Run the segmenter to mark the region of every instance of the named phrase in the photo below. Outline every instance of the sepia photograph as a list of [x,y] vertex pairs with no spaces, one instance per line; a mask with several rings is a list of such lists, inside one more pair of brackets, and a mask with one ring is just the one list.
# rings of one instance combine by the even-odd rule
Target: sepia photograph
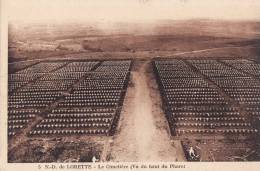
[[[171,162],[181,169],[183,163],[239,162],[260,162],[260,1],[253,0],[139,0],[10,0],[6,3],[8,26],[7,62],[3,65],[8,65],[7,106],[7,113],[0,117],[6,121],[7,163],[73,163],[146,162]],[[148,168],[157,168],[157,165],[149,165]],[[105,169],[112,169],[117,166],[111,166]]]

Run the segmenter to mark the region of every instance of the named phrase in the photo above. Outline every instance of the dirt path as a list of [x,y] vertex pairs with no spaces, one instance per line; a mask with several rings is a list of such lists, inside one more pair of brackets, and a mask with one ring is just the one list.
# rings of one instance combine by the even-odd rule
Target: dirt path
[[144,62],[138,67],[137,71],[132,71],[132,83],[130,83],[135,85],[128,88],[126,96],[125,104],[129,105],[123,107],[118,133],[114,136],[114,141],[111,148],[111,156],[110,160],[115,161],[176,161],[176,150],[171,141],[165,125],[167,125],[165,118],[162,112],[160,113],[154,113],[159,110],[154,110],[155,107],[158,108],[158,100],[151,98],[151,91],[148,80],[146,70],[149,64],[148,62]]
[[[232,47],[225,47],[211,48],[198,50],[194,50],[190,51],[182,52],[175,53],[168,57],[172,57],[174,55],[182,55],[196,53],[206,52],[219,50],[228,49],[240,49],[244,47],[238,46],[234,46]],[[163,56],[166,57],[168,56]]]

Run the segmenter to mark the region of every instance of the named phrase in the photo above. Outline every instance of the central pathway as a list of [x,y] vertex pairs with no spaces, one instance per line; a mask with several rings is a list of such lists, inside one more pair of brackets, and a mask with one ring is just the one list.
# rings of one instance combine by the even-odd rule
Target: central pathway
[[[160,97],[157,92],[157,96],[152,95],[153,91],[149,84],[151,84],[148,78],[148,74],[146,71],[150,66],[147,61],[138,65],[136,71],[132,71],[132,77],[131,82],[128,88],[121,115],[121,118],[119,122],[119,129],[113,139],[113,143],[111,145],[111,153],[110,160],[113,161],[170,161],[183,160],[182,157],[177,157],[177,151],[176,145],[178,144],[172,142],[169,135],[167,131],[167,123],[164,115],[159,104],[160,101]],[[181,154],[178,153],[179,156],[182,156],[182,152]]]

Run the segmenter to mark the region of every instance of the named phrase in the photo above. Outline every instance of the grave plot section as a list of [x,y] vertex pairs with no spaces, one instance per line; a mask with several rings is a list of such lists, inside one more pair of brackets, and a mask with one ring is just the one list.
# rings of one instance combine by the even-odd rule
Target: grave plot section
[[20,109],[18,110],[14,108],[10,109],[8,109],[8,136],[13,136],[17,134],[17,132],[26,127],[27,127],[28,124],[33,121],[33,120],[36,116],[37,115],[41,113],[41,110],[37,109]]
[[24,86],[30,82],[32,82],[36,80],[44,75],[43,73],[34,73],[30,74],[9,74],[8,77],[8,90],[9,94],[11,94],[16,90],[21,87]]
[[29,67],[19,71],[14,74],[9,74],[8,77],[8,92],[11,93],[12,93],[18,89],[28,84],[29,83],[34,81],[41,77],[46,73],[53,71],[67,64],[65,63],[67,62],[41,62],[43,63],[38,63]]
[[260,82],[259,78],[260,74],[260,65],[254,62],[255,61],[245,60],[222,60],[222,62],[230,66],[231,67],[235,68],[241,72],[247,73],[246,76],[248,77],[230,77],[227,81],[219,80],[214,80],[217,84],[221,84],[223,81],[225,85],[221,85],[226,93],[232,98],[240,104],[257,106],[260,104],[259,99],[260,101]]
[[[219,87],[231,98],[240,104],[251,105],[258,105],[260,104],[259,99],[260,101],[260,81],[257,79],[251,76],[251,75],[255,75],[253,73],[259,72],[259,68],[258,64],[254,63],[253,61],[247,60],[223,60],[218,63],[218,65],[223,65],[228,68],[224,69],[223,67],[219,67],[219,69],[213,70],[209,70],[198,68],[197,69],[203,74],[211,80]],[[196,68],[196,64],[192,64],[195,66]],[[257,71],[255,72],[250,72],[252,71]]]
[[40,62],[35,61],[25,61],[23,62],[17,62],[8,64],[8,73],[14,73],[21,70],[31,66]]
[[77,72],[84,73],[92,70],[100,63],[97,61],[80,61],[76,62],[72,62],[67,65],[64,67],[56,71],[58,73],[73,73]]
[[22,92],[34,92],[57,91],[65,91],[76,81],[72,79],[70,80],[50,80],[45,81],[39,80],[32,84],[27,86],[20,90]]
[[51,111],[44,120],[43,120],[38,124],[36,126],[31,132],[30,130],[30,135],[91,135],[99,134],[108,135],[112,125],[113,120],[118,111],[114,108],[94,107],[95,108],[89,107],[82,107],[80,108],[57,108]]
[[[249,118],[254,125],[254,127],[258,130],[260,129],[258,125],[260,124],[259,106],[260,104],[260,82],[259,78],[260,65],[257,63],[253,61],[249,60],[221,60],[221,62],[227,65],[240,71],[241,72],[247,73],[247,77],[231,77],[228,79],[232,81],[226,81],[224,86],[222,86],[225,92],[233,99],[238,103],[239,103],[244,111],[245,115]],[[218,85],[221,82],[218,80],[215,81]],[[233,81],[235,82],[230,82]],[[230,86],[225,86],[228,85]]]
[[251,87],[245,87],[245,89],[242,85],[241,87],[229,88],[225,87],[224,90],[228,95],[238,103],[240,104],[249,105],[254,105],[259,106],[260,102],[260,88],[255,87],[249,88]]
[[[217,79],[222,79],[226,81],[228,77],[237,77],[246,76],[246,75],[215,60],[189,60],[185,61],[181,60],[169,60],[159,61],[160,60],[154,62],[154,68],[160,88],[164,104],[164,108],[170,127],[172,135],[176,138],[181,138],[179,139],[187,138],[191,139],[195,138],[224,138],[227,136],[250,136],[258,132],[252,125],[239,111],[237,106],[233,106],[228,99],[224,97],[220,90],[207,80],[204,76]],[[182,72],[183,76],[175,73]],[[222,83],[222,86],[227,84]]]
[[47,116],[30,131],[30,135],[106,135],[113,135],[115,131],[123,102],[125,93],[128,83],[130,72],[131,61],[104,61],[94,70],[90,69],[91,71],[87,72],[83,78],[73,87],[72,91],[64,96],[64,100],[59,103],[57,107],[50,112]]
[[[211,60],[207,64],[204,60],[201,64],[199,60],[189,60],[188,63],[198,72],[202,74],[204,78],[210,80],[222,93],[222,95],[229,99],[229,102],[226,109],[221,109],[224,115],[219,115],[216,119],[214,115],[207,119],[212,120],[216,120],[217,127],[221,127],[221,129],[210,130],[213,135],[221,134],[225,136],[217,141],[213,138],[205,141],[205,137],[201,137],[197,142],[192,145],[189,145],[189,141],[184,140],[182,143],[188,160],[195,160],[191,158],[188,152],[191,146],[195,147],[198,154],[202,156],[202,160],[207,161],[221,161],[254,160],[258,160],[257,154],[255,150],[260,147],[254,142],[259,133],[259,128],[255,125],[259,125],[255,116],[257,114],[255,106],[259,105],[259,81],[243,70],[235,67],[232,65],[252,65],[254,61],[244,60],[216,60],[213,64]],[[248,110],[252,111],[251,117]],[[215,109],[212,111],[220,111]],[[206,126],[212,126],[211,124]],[[201,148],[196,148],[198,146]]]
[[24,74],[41,73],[47,73],[55,70],[56,69],[57,69],[65,65],[66,64],[68,63],[65,62],[41,62],[37,64],[22,70],[16,73]]
[[55,73],[46,74],[38,80],[43,81],[55,81],[53,82],[60,80],[78,80],[83,77],[86,73],[82,72],[68,73],[70,72],[53,72]]
[[260,130],[260,109],[259,105],[248,105],[244,107],[246,109],[244,109],[246,114],[253,124],[256,129],[259,130]]
[[123,61],[105,61],[94,71],[101,72],[115,72],[124,73],[128,71],[131,65],[131,61],[130,60],[127,60]]
[[71,62],[67,65],[51,73],[45,74],[46,75],[39,80],[44,81],[51,81],[53,82],[61,80],[78,80],[84,77],[88,71],[90,71],[94,69],[99,63],[100,62],[93,62],[95,61],[89,62],[84,61],[82,62]]
[[42,113],[49,109],[50,106],[63,97],[78,79],[84,75],[76,73],[67,74],[69,75],[67,77],[65,73],[59,73],[54,72],[68,63],[66,62],[43,62],[21,71],[15,74],[9,74],[8,87],[9,87],[8,106],[8,135],[12,136],[19,132],[23,128],[29,125],[37,116],[42,115]]
[[220,60],[223,62],[232,67],[249,74],[250,75],[252,75],[258,78],[260,78],[260,64],[250,60]]
[[250,122],[247,122],[245,118],[241,116],[237,109],[227,106],[195,106],[191,107],[173,107],[172,110],[173,111],[172,115],[174,123],[173,124],[176,130],[176,135],[181,135],[187,138],[196,138],[200,139],[209,138],[224,138],[228,134],[232,136],[235,134],[250,134],[255,133],[255,129],[253,129]]

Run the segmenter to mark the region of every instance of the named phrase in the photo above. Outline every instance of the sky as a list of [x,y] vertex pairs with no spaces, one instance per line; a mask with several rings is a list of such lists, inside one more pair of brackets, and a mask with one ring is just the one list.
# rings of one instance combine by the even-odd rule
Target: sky
[[159,20],[174,20],[197,19],[213,19],[236,20],[260,20],[260,0],[8,0],[7,4],[9,19],[10,22],[22,21],[25,22],[68,22],[70,21],[79,22],[155,22]]

